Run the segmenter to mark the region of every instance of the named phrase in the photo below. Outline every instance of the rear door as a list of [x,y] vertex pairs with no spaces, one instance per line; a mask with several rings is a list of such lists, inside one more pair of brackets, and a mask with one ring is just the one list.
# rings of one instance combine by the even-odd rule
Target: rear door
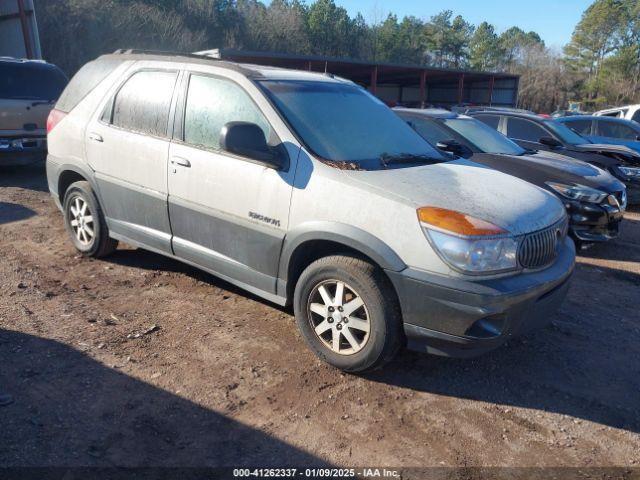
[[178,70],[164,69],[142,69],[129,74],[125,81],[119,84],[102,109],[98,111],[86,129],[86,149],[88,162],[94,170],[109,229],[126,240],[140,243],[150,248],[164,252],[171,252],[171,233],[167,209],[167,163],[169,148],[169,121],[172,108],[172,100],[179,74]]
[[264,292],[275,293],[277,272],[282,243],[287,229],[295,163],[299,147],[291,146],[289,152],[290,166],[279,171],[253,160],[222,151],[219,142],[221,128],[230,121],[242,121],[256,123],[262,129],[270,145],[286,150],[263,111],[267,102],[258,93],[249,94],[246,88],[228,77],[193,72],[185,75],[184,84],[185,99],[180,101],[181,109],[170,149],[169,188],[169,211],[173,234],[173,248],[176,256],[203,267],[250,290],[254,288]]

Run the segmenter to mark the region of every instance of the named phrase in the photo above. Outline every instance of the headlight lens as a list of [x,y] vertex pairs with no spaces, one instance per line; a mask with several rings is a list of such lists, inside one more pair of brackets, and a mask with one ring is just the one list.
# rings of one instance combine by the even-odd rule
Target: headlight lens
[[547,185],[564,197],[572,200],[583,201],[591,203],[599,203],[607,197],[608,193],[589,187],[576,184],[577,185],[570,185],[551,182],[546,182]]
[[635,178],[640,179],[640,168],[628,167],[626,167],[620,166],[619,169],[624,175],[630,178]]
[[459,212],[432,207],[424,207],[418,210],[418,216],[425,234],[442,258],[455,269],[470,273],[493,273],[517,269],[517,258],[518,242],[505,230],[490,223]]

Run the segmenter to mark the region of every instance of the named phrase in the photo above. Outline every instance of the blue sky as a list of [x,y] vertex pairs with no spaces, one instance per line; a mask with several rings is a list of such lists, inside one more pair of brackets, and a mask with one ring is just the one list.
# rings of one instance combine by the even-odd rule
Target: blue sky
[[593,0],[452,0],[445,1],[427,0],[336,0],[336,4],[346,7],[351,17],[360,11],[369,22],[380,16],[386,17],[388,13],[396,13],[399,17],[410,15],[425,19],[443,10],[448,9],[463,16],[466,20],[476,25],[485,20],[494,25],[499,33],[512,26],[518,26],[527,31],[532,30],[538,32],[549,47],[561,47],[569,41],[574,28],[586,8],[591,4]]

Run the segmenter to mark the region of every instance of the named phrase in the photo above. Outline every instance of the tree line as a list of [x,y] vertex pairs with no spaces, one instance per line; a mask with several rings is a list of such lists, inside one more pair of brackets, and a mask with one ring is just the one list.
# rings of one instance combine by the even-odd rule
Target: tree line
[[429,66],[505,72],[521,75],[521,107],[547,112],[566,105],[568,101],[584,101],[587,108],[640,100],[640,0],[597,0],[587,9],[575,30],[570,43],[560,52],[548,48],[536,32],[527,32],[515,26],[499,34],[488,21],[476,26],[447,9],[427,19],[410,16],[399,18],[393,13],[366,21],[362,14],[351,16],[333,0],[316,0],[308,4],[300,0],[272,0],[267,4],[258,0],[71,0],[57,1],[35,0],[44,57],[72,75],[85,61],[119,48],[134,48],[188,52],[219,47],[301,54],[323,55],[379,62],[405,63]]

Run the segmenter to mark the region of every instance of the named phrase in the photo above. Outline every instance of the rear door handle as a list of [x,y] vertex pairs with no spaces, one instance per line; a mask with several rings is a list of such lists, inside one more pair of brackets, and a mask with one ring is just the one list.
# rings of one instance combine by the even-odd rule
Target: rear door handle
[[103,137],[100,135],[96,133],[91,132],[88,136],[89,136],[89,139],[94,141],[102,143],[103,141]]
[[189,168],[191,165],[190,161],[184,158],[180,157],[172,157],[171,160],[171,164],[173,165],[177,165]]

